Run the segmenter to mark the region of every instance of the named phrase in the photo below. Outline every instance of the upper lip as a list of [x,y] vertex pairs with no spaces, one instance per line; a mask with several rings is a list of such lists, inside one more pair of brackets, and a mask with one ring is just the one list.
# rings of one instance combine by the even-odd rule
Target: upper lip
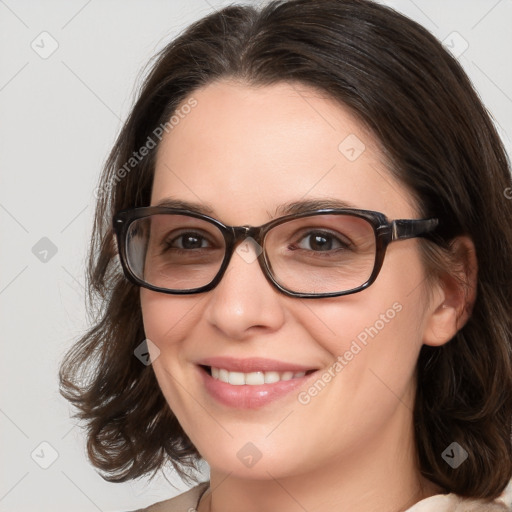
[[290,371],[297,372],[308,371],[317,369],[309,366],[264,358],[251,358],[215,357],[211,357],[196,361],[198,365],[218,368],[230,371],[246,373],[261,371],[266,372],[270,371],[283,372]]

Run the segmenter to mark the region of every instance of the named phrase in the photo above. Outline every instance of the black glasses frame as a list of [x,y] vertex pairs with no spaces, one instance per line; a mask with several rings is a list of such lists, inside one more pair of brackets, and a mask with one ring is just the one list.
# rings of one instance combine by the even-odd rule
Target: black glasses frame
[[[121,263],[125,276],[133,283],[151,290],[168,294],[185,295],[200,293],[212,290],[221,280],[227,268],[238,243],[251,236],[261,247],[262,251],[257,258],[261,269],[269,282],[281,292],[288,296],[302,298],[315,298],[334,297],[352,294],[368,288],[376,279],[382,267],[387,247],[391,242],[419,237],[424,237],[435,230],[439,223],[437,218],[421,219],[399,219],[390,221],[384,214],[375,211],[356,209],[326,209],[312,210],[298,214],[292,214],[277,218],[260,226],[228,226],[213,218],[200,213],[183,209],[155,206],[151,207],[143,207],[120,211],[113,217],[113,226],[116,236]],[[292,220],[313,215],[331,215],[334,214],[348,215],[365,219],[373,227],[376,241],[376,253],[373,271],[367,281],[360,286],[346,291],[322,293],[300,293],[289,290],[278,283],[272,275],[264,244],[267,233],[276,226]],[[218,272],[211,282],[204,286],[188,290],[172,290],[154,286],[138,278],[131,269],[127,259],[126,248],[127,234],[131,222],[156,214],[179,214],[201,219],[215,225],[223,234],[226,245],[224,259]]]

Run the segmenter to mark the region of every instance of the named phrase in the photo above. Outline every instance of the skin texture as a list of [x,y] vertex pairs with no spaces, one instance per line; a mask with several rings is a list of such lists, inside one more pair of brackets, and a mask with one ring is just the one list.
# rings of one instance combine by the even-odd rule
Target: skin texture
[[[161,350],[158,357],[153,349],[153,368],[165,397],[187,434],[211,467],[211,489],[202,500],[198,511],[317,511],[330,509],[358,511],[379,510],[383,512],[403,510],[433,493],[444,492],[422,477],[417,468],[412,425],[416,362],[422,344],[439,345],[447,342],[461,325],[462,299],[449,279],[427,284],[425,269],[421,263],[417,239],[391,243],[377,281],[364,291],[341,298],[301,299],[284,296],[269,284],[256,262],[247,263],[236,252],[222,281],[214,290],[197,295],[173,296],[140,289],[146,336]],[[195,91],[196,107],[165,136],[158,151],[151,205],[169,197],[210,206],[214,217],[229,225],[260,225],[274,218],[276,208],[286,202],[308,199],[339,199],[359,208],[380,211],[390,219],[420,218],[411,193],[392,178],[376,141],[345,108],[304,85],[279,84],[260,88],[223,80]],[[365,328],[372,326],[396,303],[401,309],[307,406],[298,402],[296,392],[257,410],[241,410],[220,405],[206,393],[194,362],[210,356],[265,357],[327,370]],[[366,149],[352,162],[337,147],[350,134],[356,134]],[[261,452],[261,459],[249,469],[236,455],[249,441]],[[459,242],[470,249],[468,240]]]

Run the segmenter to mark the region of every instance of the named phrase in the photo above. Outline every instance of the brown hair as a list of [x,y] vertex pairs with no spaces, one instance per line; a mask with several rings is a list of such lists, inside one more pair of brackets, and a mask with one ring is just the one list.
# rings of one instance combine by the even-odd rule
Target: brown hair
[[[512,201],[504,197],[511,184],[507,157],[492,122],[460,65],[426,29],[391,9],[366,0],[293,0],[273,2],[262,8],[232,6],[208,16],[194,24],[162,50],[144,82],[138,98],[110,154],[101,179],[88,270],[90,307],[97,313],[95,325],[68,351],[60,369],[61,393],[80,410],[76,415],[88,424],[88,455],[95,466],[106,472],[105,480],[120,482],[156,471],[169,461],[183,478],[187,478],[186,468],[192,468],[201,458],[165,401],[151,367],[143,365],[133,354],[144,338],[138,287],[125,280],[118,261],[112,230],[112,214],[122,209],[149,205],[156,148],[126,171],[126,163],[197,89],[217,79],[232,78],[260,86],[282,81],[303,83],[329,95],[349,109],[370,128],[381,143],[398,179],[412,190],[422,214],[442,219],[437,245],[422,240],[426,252],[450,255],[450,241],[464,233],[474,241],[479,267],[477,297],[470,319],[450,342],[440,347],[422,346],[417,369],[418,386],[413,418],[421,474],[445,489],[467,497],[496,498],[512,476],[512,383],[511,352],[512,324]],[[468,460],[453,470],[440,455],[455,440],[469,453]]]

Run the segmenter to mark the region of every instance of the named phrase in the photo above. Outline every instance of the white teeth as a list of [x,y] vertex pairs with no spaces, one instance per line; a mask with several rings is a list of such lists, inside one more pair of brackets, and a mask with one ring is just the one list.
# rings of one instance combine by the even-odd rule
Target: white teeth
[[228,382],[233,385],[244,385],[245,383],[245,376],[243,373],[239,372],[229,372],[228,378]]
[[211,374],[213,378],[232,385],[258,385],[269,384],[281,381],[285,381],[305,376],[306,372],[305,371],[297,372],[288,371],[282,372],[271,371],[265,372],[258,371],[249,373],[236,372],[232,372],[225,369],[211,367]]
[[265,376],[263,372],[254,372],[246,374],[245,375],[245,384],[252,385],[261,385],[265,383]]
[[223,369],[218,369],[218,379],[223,381],[224,382],[229,382],[229,373],[227,370]]
[[268,384],[277,382],[280,380],[280,376],[278,372],[272,371],[268,372],[265,372],[265,384]]

